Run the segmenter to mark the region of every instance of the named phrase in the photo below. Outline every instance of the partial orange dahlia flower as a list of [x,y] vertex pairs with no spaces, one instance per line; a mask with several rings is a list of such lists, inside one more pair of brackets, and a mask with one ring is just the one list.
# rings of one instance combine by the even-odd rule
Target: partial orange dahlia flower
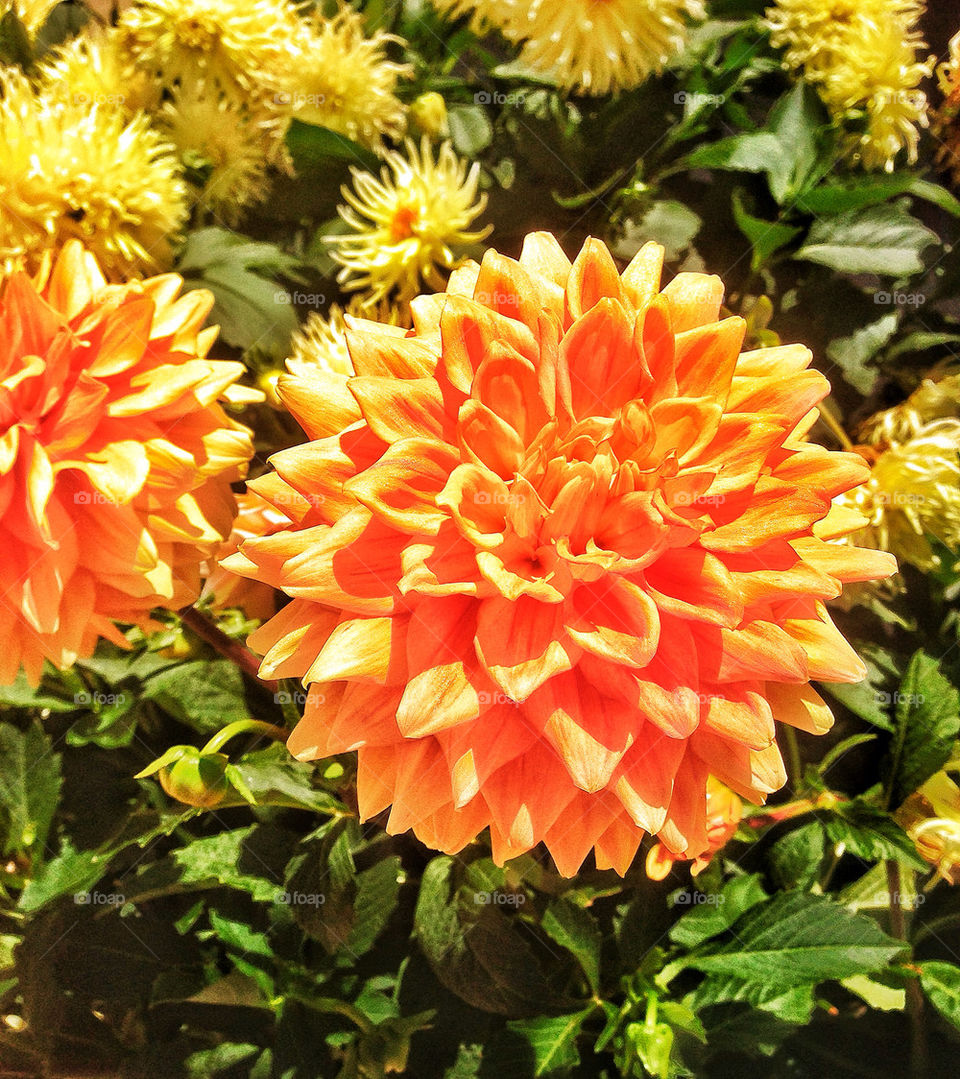
[[113,622],[147,625],[152,607],[178,608],[195,600],[200,588],[199,567],[229,532],[235,511],[230,483],[242,475],[253,450],[249,431],[226,415],[218,399],[242,399],[244,392],[234,385],[244,369],[241,364],[205,359],[218,331],[201,328],[213,301],[208,292],[194,291],[177,299],[182,280],[171,274],[121,285],[107,285],[94,258],[76,241],[70,241],[53,264],[49,257],[35,280],[20,272],[10,275],[0,290],[0,622],[0,684],[12,683],[21,665],[36,683],[45,658],[62,667],[92,652],[100,636],[124,643]]
[[892,556],[829,542],[863,522],[856,513],[831,511],[832,498],[868,477],[864,460],[805,442],[828,384],[799,344],[740,353],[746,324],[739,317],[718,321],[723,286],[717,277],[682,273],[660,290],[663,248],[649,243],[621,276],[605,246],[590,239],[572,266],[552,235],[528,236],[519,263],[493,252],[453,273],[446,294],[414,298],[412,331],[351,319],[347,336],[354,372],[280,377],[279,393],[312,441],[273,456],[274,474],[254,486],[293,517],[289,529],[246,542],[227,567],[282,587],[293,601],[249,639],[264,655],[262,673],[319,685],[288,745],[301,760],[358,749],[358,800],[364,819],[392,806],[387,827],[393,834],[411,829],[430,846],[454,853],[488,827],[498,863],[545,842],[562,874],[573,874],[593,847],[598,866],[627,870],[645,829],[676,855],[693,858],[708,849],[706,786],[709,773],[746,798],[760,801],[786,781],[774,721],[821,733],[832,717],[808,680],[859,681],[866,669],[833,625],[823,602],[840,594],[842,583],[891,574]]

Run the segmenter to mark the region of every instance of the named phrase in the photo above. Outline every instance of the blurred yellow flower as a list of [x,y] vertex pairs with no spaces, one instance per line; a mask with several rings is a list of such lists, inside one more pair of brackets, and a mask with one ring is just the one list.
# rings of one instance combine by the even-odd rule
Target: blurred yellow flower
[[158,73],[168,86],[189,84],[199,78],[220,83],[228,91],[233,85],[266,94],[284,91],[295,52],[294,43],[300,24],[296,8],[285,0],[141,0],[122,14],[117,28],[126,47],[137,59],[139,66]]
[[35,90],[17,70],[0,70],[0,268],[7,271],[19,267],[36,269],[44,252],[74,236],[84,241],[109,278],[117,279],[142,269],[169,265],[172,244],[187,220],[187,194],[173,151],[142,113],[130,118],[119,105],[90,106],[83,95],[50,97]]
[[936,869],[938,877],[952,884],[960,883],[960,788],[949,776],[946,767],[929,778],[915,794],[911,795],[897,813],[898,820],[913,840],[919,854]]
[[426,136],[419,147],[407,139],[404,152],[387,151],[380,179],[353,167],[354,189],[342,188],[348,206],[340,206],[340,215],[353,231],[327,238],[334,247],[333,258],[342,266],[337,279],[347,289],[368,291],[363,307],[371,307],[393,293],[393,300],[408,301],[419,293],[423,284],[437,291],[445,286],[442,270],[450,270],[457,264],[456,248],[478,242],[488,235],[491,227],[470,231],[469,225],[484,211],[487,195],[478,193],[480,166],[458,158],[449,142],[441,144],[436,157]]
[[784,49],[784,65],[815,86],[834,119],[857,125],[859,133],[845,139],[844,153],[867,169],[893,170],[897,156],[905,150],[909,163],[916,162],[919,128],[928,126],[926,95],[919,86],[932,72],[932,60],[923,60],[918,55],[926,46],[916,25],[924,6],[916,0],[779,0],[764,13],[773,46]]
[[[345,313],[339,305],[333,304],[325,315],[316,312],[312,313],[293,337],[291,344],[291,354],[286,363],[289,372],[304,378],[318,371],[353,377],[354,371],[347,344]],[[356,317],[363,316],[366,320],[390,326],[407,328],[410,324],[409,310],[383,301],[371,310],[362,311],[358,296],[354,297],[347,309],[347,314]]]
[[841,503],[862,513],[869,523],[849,538],[856,544],[890,552],[926,572],[941,566],[941,558],[930,542],[930,535],[955,551],[960,545],[960,419],[941,419],[925,424],[903,441],[880,446],[873,463],[869,480],[862,486],[842,496]]
[[451,16],[473,11],[475,25],[489,25],[501,31],[509,40],[522,45],[521,61],[550,77],[565,88],[596,95],[639,86],[650,74],[660,71],[685,45],[688,20],[704,18],[706,9],[699,0],[569,0],[433,0],[437,8]]
[[285,165],[284,134],[286,126],[278,114],[258,105],[255,99],[247,103],[241,95],[224,93],[219,85],[197,79],[177,87],[158,115],[162,129],[176,148],[184,167],[202,184],[198,199],[200,209],[210,211],[228,224],[236,224],[244,208],[265,198],[269,187],[267,171],[271,164]]
[[343,8],[332,18],[315,17],[305,21],[297,39],[297,54],[292,66],[289,87],[289,104],[294,116],[306,122],[331,129],[369,146],[379,146],[384,136],[396,140],[402,136],[405,124],[405,107],[395,95],[398,79],[412,75],[413,67],[387,59],[387,45],[403,40],[380,30],[366,37],[364,15],[349,8]]

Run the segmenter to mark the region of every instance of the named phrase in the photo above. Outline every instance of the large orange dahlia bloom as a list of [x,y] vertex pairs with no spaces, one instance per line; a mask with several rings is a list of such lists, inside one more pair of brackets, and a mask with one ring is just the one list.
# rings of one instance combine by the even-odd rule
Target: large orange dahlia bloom
[[245,396],[234,384],[244,369],[241,364],[205,359],[218,331],[202,328],[213,298],[198,290],[177,299],[182,280],[171,274],[121,285],[108,285],[93,258],[77,241],[69,241],[53,265],[49,259],[36,279],[14,272],[0,290],[0,552],[0,684],[12,683],[21,665],[35,683],[46,659],[63,667],[92,652],[100,636],[124,643],[112,621],[148,625],[152,607],[178,608],[195,600],[200,588],[200,564],[230,532],[235,506],[229,483],[241,476],[253,450],[249,431],[226,415],[218,400]]
[[352,320],[348,340],[355,376],[326,372],[280,378],[279,392],[312,441],[273,456],[274,473],[254,486],[294,518],[289,529],[248,541],[227,565],[280,586],[293,601],[252,637],[268,677],[298,676],[316,685],[289,746],[303,760],[359,749],[358,799],[364,819],[390,806],[389,831],[412,829],[427,844],[454,853],[487,827],[499,862],[545,842],[562,874],[573,874],[592,847],[599,866],[626,870],[646,829],[675,854],[692,858],[708,849],[705,790],[709,773],[749,799],[762,799],[785,782],[774,721],[819,733],[832,719],[808,680],[857,681],[865,668],[832,623],[824,604],[847,582],[890,574],[891,556],[828,542],[861,523],[856,513],[831,511],[831,500],[868,476],[862,459],[809,444],[803,439],[829,386],[800,345],[742,353],[743,319],[718,319],[723,287],[716,277],[682,273],[660,290],[662,248],[646,245],[621,276],[603,244],[589,240],[572,266],[552,236],[528,236],[519,263],[492,252],[452,274],[447,294],[414,299],[412,331]]

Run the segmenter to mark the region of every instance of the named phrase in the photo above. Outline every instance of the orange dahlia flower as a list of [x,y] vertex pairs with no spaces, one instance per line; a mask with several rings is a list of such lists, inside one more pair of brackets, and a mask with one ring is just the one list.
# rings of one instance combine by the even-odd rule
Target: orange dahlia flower
[[194,291],[177,299],[182,280],[171,274],[122,285],[107,285],[94,258],[73,240],[32,280],[21,272],[9,276],[0,293],[0,617],[0,685],[12,682],[22,664],[32,682],[39,678],[44,658],[62,667],[92,652],[99,637],[125,643],[112,621],[148,625],[152,607],[178,608],[195,600],[200,588],[199,567],[229,532],[235,511],[230,483],[242,475],[253,450],[249,431],[227,416],[217,399],[241,399],[245,393],[233,385],[244,370],[241,364],[205,359],[218,331],[201,328],[213,301],[208,292]]
[[786,781],[774,721],[818,733],[832,718],[808,680],[857,681],[866,669],[832,623],[823,602],[840,594],[842,582],[888,575],[896,566],[889,555],[828,542],[862,523],[857,513],[831,510],[832,499],[869,475],[862,458],[811,445],[803,439],[829,386],[799,344],[740,353],[746,324],[739,317],[718,321],[723,286],[717,277],[682,273],[660,291],[662,248],[646,245],[621,276],[603,244],[589,240],[572,266],[551,235],[528,236],[519,263],[493,252],[453,273],[446,294],[416,298],[411,331],[353,320],[347,336],[354,372],[280,377],[279,393],[312,441],[273,456],[274,474],[255,488],[293,517],[289,529],[245,543],[227,566],[281,587],[294,600],[249,640],[265,654],[262,673],[320,683],[288,745],[303,760],[358,749],[358,799],[364,819],[390,807],[389,831],[413,830],[427,844],[453,853],[488,827],[498,862],[545,842],[562,874],[573,874],[593,847],[598,866],[626,870],[646,829],[675,854],[693,858],[707,849],[706,787],[708,773],[747,798],[761,800]]

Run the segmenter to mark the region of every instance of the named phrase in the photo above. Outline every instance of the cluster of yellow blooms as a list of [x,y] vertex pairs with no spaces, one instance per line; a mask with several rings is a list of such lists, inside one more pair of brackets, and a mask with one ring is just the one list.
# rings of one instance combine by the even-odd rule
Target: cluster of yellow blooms
[[898,154],[905,149],[909,162],[915,162],[920,128],[928,125],[926,94],[918,87],[933,71],[932,59],[924,59],[920,52],[927,48],[916,25],[924,9],[921,0],[779,0],[764,13],[773,46],[784,49],[784,65],[814,85],[836,121],[854,121],[860,133],[848,137],[844,151],[865,168],[892,171]]
[[954,183],[960,183],[960,125],[957,120],[960,115],[960,32],[951,39],[949,46],[949,59],[937,69],[938,80],[944,99],[937,112],[935,123],[935,133],[941,141],[937,157],[938,163],[951,172]]
[[[303,14],[287,0],[141,0],[125,10],[115,27],[105,28],[95,22],[43,63],[29,81],[17,69],[0,69],[0,268],[36,268],[42,251],[76,235],[85,241],[112,278],[164,267],[191,210],[191,195],[200,212],[234,224],[242,209],[266,197],[269,169],[287,166],[284,136],[292,118],[320,124],[377,149],[383,137],[398,138],[406,125],[405,108],[395,93],[399,80],[410,74],[410,66],[389,61],[386,48],[398,39],[379,31],[367,37],[362,14],[346,7],[332,18]],[[53,5],[19,3],[16,7],[29,31],[37,30]],[[193,193],[183,177],[197,181]]]

